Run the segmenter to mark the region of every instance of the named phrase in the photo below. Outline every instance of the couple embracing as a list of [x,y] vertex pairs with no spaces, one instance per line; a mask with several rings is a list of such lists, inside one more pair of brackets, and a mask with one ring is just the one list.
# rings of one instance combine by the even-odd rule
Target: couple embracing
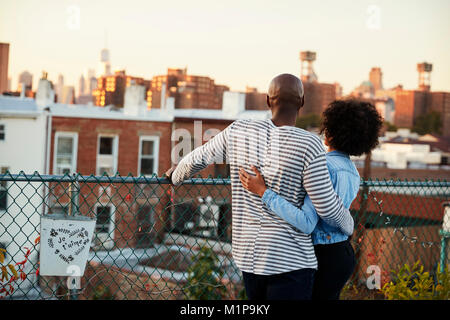
[[352,100],[335,101],[324,111],[321,130],[329,150],[327,154],[319,137],[295,126],[297,115],[304,102],[304,89],[300,79],[290,74],[283,74],[274,78],[270,83],[267,102],[272,114],[271,120],[237,120],[213,138],[184,157],[174,170],[169,170],[167,175],[175,186],[212,163],[223,163],[224,158],[230,166],[230,173],[232,193],[232,253],[234,261],[242,272],[246,291],[250,300],[284,300],[339,299],[340,292],[355,268],[355,257],[349,238],[353,232],[354,224],[349,208],[359,189],[360,177],[349,156],[362,154],[371,151],[377,144],[382,120],[374,106],[369,103]]

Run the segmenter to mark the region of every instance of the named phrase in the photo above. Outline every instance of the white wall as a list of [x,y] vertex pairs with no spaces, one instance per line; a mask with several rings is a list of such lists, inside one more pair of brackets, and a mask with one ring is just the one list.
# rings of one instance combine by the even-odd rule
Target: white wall
[[226,116],[233,117],[245,111],[245,97],[246,97],[245,93],[238,92],[226,91],[223,95],[223,99],[222,108],[223,112]]
[[[43,208],[42,204],[43,188],[41,183],[7,182],[8,193],[7,204],[7,210],[0,210],[0,242],[5,243],[7,247],[7,263],[18,262],[24,259],[25,247],[32,248],[40,232],[40,216]],[[35,171],[44,174],[45,134],[46,121],[43,115],[32,118],[5,116],[0,114],[0,124],[5,125],[5,140],[0,142],[0,167],[8,167],[11,174],[16,174],[22,170],[29,175]],[[21,295],[21,289],[26,292],[35,278],[31,265],[37,263],[37,250],[33,251],[25,271],[29,276],[26,281],[18,281],[19,285],[15,290],[17,295]]]
[[432,165],[433,164],[440,164],[442,156],[440,152],[430,152],[430,145],[414,144],[406,144],[384,143],[379,147],[372,151],[372,161],[386,162],[387,168],[398,169],[406,169],[409,162],[419,163]]

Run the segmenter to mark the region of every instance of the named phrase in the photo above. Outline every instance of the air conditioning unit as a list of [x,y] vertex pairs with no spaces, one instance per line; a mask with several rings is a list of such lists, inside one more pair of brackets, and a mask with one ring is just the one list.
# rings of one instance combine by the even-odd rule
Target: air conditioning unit
[[114,157],[111,155],[98,155],[98,166],[99,170],[98,174],[102,175],[105,171],[110,176],[115,174],[115,172],[113,172],[114,164]]
[[195,228],[195,211],[191,203],[182,203],[184,204],[179,204],[175,206],[172,218],[172,227],[175,232],[183,232],[191,230]]
[[108,233],[96,233],[93,240],[91,247],[95,250],[111,250],[114,246],[114,240],[110,237]]
[[70,174],[72,170],[72,166],[69,164],[60,164],[58,165],[57,166],[57,173],[62,175],[66,174]]
[[212,235],[217,235],[217,230],[219,225],[220,207],[214,203],[213,203],[212,199],[209,195],[206,199],[198,199],[202,203],[199,207],[200,216],[199,219],[199,228],[207,228],[211,230]]

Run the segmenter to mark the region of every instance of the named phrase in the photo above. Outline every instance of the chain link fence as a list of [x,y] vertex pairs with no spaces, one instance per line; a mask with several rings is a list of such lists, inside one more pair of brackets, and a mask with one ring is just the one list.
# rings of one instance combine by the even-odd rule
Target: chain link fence
[[[0,249],[3,254],[0,296],[12,299],[246,299],[241,273],[234,263],[231,254],[231,228],[232,220],[230,180],[218,178],[194,178],[175,188],[170,185],[167,179],[158,177],[53,175],[23,174],[15,175],[8,173],[0,175]],[[355,231],[351,239],[357,258],[357,266],[350,283],[365,284],[370,266],[376,266],[381,271],[382,281],[390,280],[390,271],[399,265],[420,260],[426,269],[433,273],[440,263],[448,263],[449,250],[447,244],[450,228],[450,181],[362,181],[360,191],[351,208],[355,223]],[[40,219],[43,215],[81,215],[97,219],[85,272],[76,290],[69,290],[66,277],[44,276],[39,273]],[[12,274],[11,265],[15,267],[16,275]]]

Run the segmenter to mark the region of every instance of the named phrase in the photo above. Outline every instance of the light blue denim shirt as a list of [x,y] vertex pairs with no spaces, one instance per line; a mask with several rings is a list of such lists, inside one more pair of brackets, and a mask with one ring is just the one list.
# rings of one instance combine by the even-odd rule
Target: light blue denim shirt
[[[345,241],[351,233],[346,232],[336,227],[331,226],[320,219],[309,197],[306,195],[303,206],[300,209],[289,202],[268,188],[261,199],[268,207],[272,211],[300,231],[307,234],[311,234],[313,244],[330,244]],[[333,186],[337,194],[341,199],[345,207],[349,208],[351,204],[356,197],[360,186],[360,176],[355,166],[347,154],[337,151],[333,151],[326,154],[328,168]]]

